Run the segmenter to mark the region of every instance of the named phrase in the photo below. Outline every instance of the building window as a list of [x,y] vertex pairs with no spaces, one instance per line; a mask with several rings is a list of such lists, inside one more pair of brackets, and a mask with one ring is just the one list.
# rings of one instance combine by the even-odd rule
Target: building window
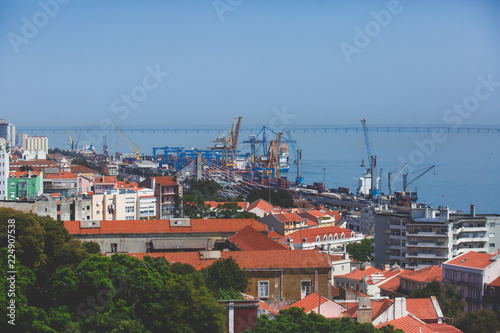
[[490,243],[489,246],[491,248],[495,248],[495,243]]
[[258,296],[260,298],[265,298],[269,297],[269,281],[259,281],[259,285]]
[[125,209],[125,213],[133,213],[135,211],[135,207],[133,206],[126,206]]
[[301,281],[301,299],[305,297],[311,293],[311,281],[309,280],[305,281]]
[[117,243],[111,243],[111,252],[113,253],[117,252]]

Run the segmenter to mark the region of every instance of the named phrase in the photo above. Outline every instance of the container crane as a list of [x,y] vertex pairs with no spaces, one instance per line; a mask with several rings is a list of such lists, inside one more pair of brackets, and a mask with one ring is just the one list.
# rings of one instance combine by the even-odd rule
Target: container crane
[[[391,197],[392,193],[392,187],[397,178],[398,178],[407,166],[408,164],[408,162],[405,163],[405,164],[398,169],[394,171],[388,173],[388,182],[389,194]],[[393,177],[392,175],[395,171],[395,175]]]
[[75,149],[74,148],[74,143],[71,136],[70,130],[68,130],[70,144],[71,146],[71,150]]
[[125,136],[117,126],[116,128],[117,130],[123,138],[130,148],[136,155],[136,160],[140,160],[139,145],[136,145],[136,149],[135,151],[133,147],[130,143]]
[[409,173],[403,174],[403,190],[406,192],[409,185],[410,185],[422,176],[435,167],[435,165],[432,165],[426,169],[412,180],[408,182],[407,178],[408,174]]
[[238,117],[238,119],[234,118],[232,128],[227,130],[229,131],[223,134],[213,141],[216,143],[214,147],[208,147],[213,150],[222,150],[225,161],[225,167],[236,167],[236,150],[238,142],[240,127],[242,117]]
[[[373,155],[372,148],[371,140],[365,119],[361,119],[365,141],[366,148],[367,150],[368,160],[370,164],[371,184],[371,196],[374,197],[379,196],[379,193],[377,177],[377,156]],[[361,164],[364,165],[364,163]]]

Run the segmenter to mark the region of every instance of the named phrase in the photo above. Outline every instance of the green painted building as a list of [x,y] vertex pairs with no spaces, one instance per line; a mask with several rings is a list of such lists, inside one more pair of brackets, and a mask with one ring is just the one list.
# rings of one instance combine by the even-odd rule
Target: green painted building
[[7,180],[7,200],[16,200],[16,198],[27,197],[35,197],[43,193],[43,171],[26,171],[24,172],[9,172],[9,177]]

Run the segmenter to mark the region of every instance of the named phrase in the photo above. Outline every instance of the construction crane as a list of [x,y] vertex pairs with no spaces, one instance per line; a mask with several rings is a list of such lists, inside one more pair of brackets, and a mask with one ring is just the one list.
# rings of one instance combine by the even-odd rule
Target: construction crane
[[304,179],[302,176],[302,150],[300,149],[296,146],[297,142],[292,137],[290,130],[286,130],[286,133],[288,137],[288,142],[291,144],[293,152],[295,157],[294,164],[296,164],[297,169],[296,184],[299,185],[304,184]]
[[71,136],[70,130],[68,130],[69,137],[71,148],[72,151],[74,148],[74,143]]
[[[370,164],[371,182],[371,196],[374,197],[379,195],[378,183],[377,178],[377,158],[372,151],[372,147],[371,140],[366,123],[366,119],[362,119],[361,121],[363,129],[368,158]],[[364,163],[361,164],[364,165]]]
[[410,185],[433,168],[436,166],[434,165],[433,165],[429,167],[422,172],[412,180],[408,182],[407,178],[408,174],[409,173],[403,174],[403,190],[406,192],[409,185]]
[[133,147],[130,143],[125,136],[117,126],[116,128],[117,130],[123,138],[130,148],[136,155],[136,160],[140,160],[139,145],[136,145],[136,149],[135,151]]
[[238,142],[240,128],[241,122],[242,117],[238,117],[238,119],[234,118],[232,128],[227,130],[229,132],[224,133],[212,142],[215,142],[215,146],[209,148],[213,150],[222,150],[224,158],[225,167],[229,167],[236,168],[236,150]]
[[[405,163],[405,164],[398,169],[388,173],[388,182],[389,194],[391,197],[392,193],[392,187],[397,178],[398,178],[403,171],[408,165],[408,162]],[[392,176],[394,172],[395,174],[396,175]]]

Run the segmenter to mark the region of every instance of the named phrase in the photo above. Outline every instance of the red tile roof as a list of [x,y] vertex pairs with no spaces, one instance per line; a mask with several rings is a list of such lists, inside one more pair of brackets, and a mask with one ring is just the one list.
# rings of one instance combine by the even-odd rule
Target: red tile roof
[[210,207],[216,208],[220,205],[223,205],[229,203],[236,203],[240,209],[245,210],[246,210],[248,206],[248,202],[242,201],[244,202],[223,202],[209,201],[205,201],[205,205],[207,205]]
[[98,171],[97,171],[81,165],[77,165],[74,164],[70,165],[70,172],[75,174],[82,173],[98,173]]
[[93,179],[93,183],[96,184],[115,184],[116,182],[116,177],[114,176],[94,176]]
[[484,269],[495,261],[489,260],[496,254],[491,254],[469,251],[444,263],[444,264],[453,265],[465,267]]
[[332,285],[331,288],[331,297],[334,298],[340,297],[340,292],[339,288],[337,288]]
[[24,178],[29,178],[30,173],[31,175],[35,174],[38,178],[40,176],[42,172],[40,171],[12,171],[10,172],[9,173],[9,178],[12,178],[12,176],[15,176],[15,178],[19,178],[23,177]]
[[298,222],[304,221],[305,219],[301,217],[294,213],[282,213],[278,214],[273,214],[273,216],[281,222],[283,223]]
[[10,163],[10,167],[16,169],[16,168],[20,168],[21,166],[26,165],[34,167],[57,167],[59,163],[50,160],[42,159],[36,159],[34,160],[20,160],[14,161]]
[[442,268],[436,265],[435,265],[424,268],[415,271],[407,270],[398,276],[401,278],[417,282],[431,282],[435,280],[438,281],[442,281]]
[[385,326],[389,324],[394,326],[395,329],[400,329],[407,333],[432,333],[436,332],[432,330],[426,325],[429,325],[420,320],[413,318],[409,316],[405,316],[398,319],[395,319],[375,326],[376,328],[380,328]]
[[489,282],[488,286],[495,287],[500,287],[500,276],[498,277],[490,283]]
[[[394,276],[398,275],[404,272],[405,270],[398,267],[385,271],[380,272],[382,273],[375,273],[375,275],[367,276],[366,279],[367,284],[375,284],[379,283],[388,279],[394,279]],[[379,278],[376,277],[378,276]]]
[[273,239],[277,239],[283,237],[283,236],[275,231],[269,231],[268,233],[268,237]]
[[262,210],[267,213],[270,213],[273,209],[275,207],[265,200],[261,199],[259,199],[255,201],[248,206],[247,211],[254,210],[252,209],[258,208]]
[[228,238],[228,241],[243,251],[256,250],[287,250],[287,247],[284,246],[269,238],[258,231],[249,226],[245,226],[244,228],[240,230],[234,235]]
[[427,326],[427,328],[431,329],[432,332],[439,333],[464,333],[461,330],[453,326],[449,325],[445,323],[428,323]]
[[[397,276],[396,278],[391,279],[384,283],[380,285],[379,286],[380,289],[382,289],[396,292],[400,285],[400,280]],[[400,275],[401,276],[403,273]]]
[[174,177],[163,176],[165,177],[150,177],[155,180],[155,183],[164,186],[179,186],[179,184],[172,178]]
[[327,302],[331,302],[326,298],[314,292],[305,297],[298,301],[293,303],[287,307],[285,308],[287,309],[291,307],[296,307],[303,308],[306,313],[312,312],[311,311],[319,306],[319,304],[323,304]]
[[76,179],[76,175],[70,172],[63,171],[59,171],[58,174],[54,174],[48,173],[44,174],[44,179]]
[[[302,251],[260,250],[258,251],[221,251],[221,258],[224,259],[231,257],[236,261],[241,268],[248,269],[265,269],[288,268],[312,268],[321,269],[319,268],[329,269],[330,267],[325,261],[322,255],[316,251]],[[169,262],[177,262],[190,264],[198,270],[212,264],[215,260],[200,259],[199,252],[158,252],[156,253],[129,253],[130,256],[141,258],[148,255],[154,258],[159,257],[163,257]]]
[[253,219],[191,219],[191,226],[170,226],[170,220],[122,220],[100,221],[100,228],[80,228],[80,221],[65,221],[64,224],[69,233],[74,235],[93,234],[145,234],[149,233],[156,234],[183,233],[234,233],[248,225],[252,226],[256,231],[267,231],[267,226]]
[[368,276],[375,273],[379,273],[383,272],[379,269],[373,267],[369,267],[363,270],[359,269],[355,269],[351,272],[344,275],[338,275],[334,277],[337,278],[344,278],[353,280],[360,281],[362,280],[363,276]]
[[[383,299],[375,300],[371,299],[370,302],[372,310],[372,320],[374,320],[387,310],[395,301],[385,298],[381,298]],[[357,311],[360,303],[346,302],[341,302],[339,303],[349,308],[343,313],[347,316],[349,316],[352,318],[357,318]]]
[[354,232],[348,229],[335,226],[331,226],[327,227],[313,228],[303,229],[299,230],[279,239],[280,242],[286,242],[289,236],[292,243],[298,243],[303,244],[304,237],[308,243],[315,242],[316,237],[319,236],[322,242],[325,235],[329,237],[330,233],[334,238],[336,234],[340,241],[343,233],[345,239],[351,238],[351,234],[355,234]]
[[406,298],[406,307],[407,311],[416,317],[423,321],[430,321],[437,320],[438,318],[432,302],[431,298]]

